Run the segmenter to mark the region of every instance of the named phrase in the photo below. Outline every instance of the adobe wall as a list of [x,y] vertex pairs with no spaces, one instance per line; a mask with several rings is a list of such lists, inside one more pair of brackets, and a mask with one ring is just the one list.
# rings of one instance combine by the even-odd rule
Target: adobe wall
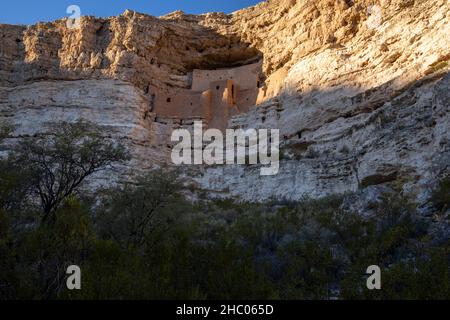
[[150,98],[150,107],[152,112],[165,117],[171,117],[183,119],[184,118],[199,117],[203,116],[207,107],[206,102],[202,97],[202,93],[193,92],[189,90],[177,89],[178,90],[171,89],[161,90],[155,88],[149,92]]
[[241,113],[248,112],[250,108],[256,105],[257,99],[260,89],[252,89],[242,90],[242,89],[238,87],[237,89],[236,96],[236,105],[238,106],[240,114]]
[[204,91],[209,89],[212,82],[227,80],[232,80],[242,89],[249,89],[258,88],[258,82],[262,66],[262,61],[256,63],[239,67],[227,69],[209,70],[202,70],[194,69],[192,73],[192,84],[191,89],[194,91]]
[[163,117],[184,119],[199,118],[204,119],[210,128],[226,129],[228,121],[230,117],[246,111],[256,104],[257,98],[260,91],[259,84],[260,71],[262,66],[262,62],[235,68],[215,70],[193,70],[192,75],[192,89],[184,89],[167,87],[162,89],[154,86],[149,86],[147,92],[149,99],[150,111],[155,113],[159,116]]
[[232,80],[222,80],[220,81],[215,81],[210,83],[210,89],[206,92],[208,92],[211,98],[211,103],[209,107],[208,114],[208,127],[223,130],[227,129],[227,124],[230,117],[239,113],[236,103],[235,103],[232,90],[233,82]]

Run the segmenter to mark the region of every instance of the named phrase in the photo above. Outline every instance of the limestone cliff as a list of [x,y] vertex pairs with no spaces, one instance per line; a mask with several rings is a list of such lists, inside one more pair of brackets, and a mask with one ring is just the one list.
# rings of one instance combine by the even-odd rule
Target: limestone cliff
[[[42,133],[47,122],[85,117],[103,126],[106,138],[120,140],[128,146],[134,158],[128,167],[141,168],[167,163],[171,145],[169,139],[172,128],[189,127],[196,118],[220,126],[231,117],[229,127],[279,128],[282,136],[282,160],[278,176],[261,177],[257,166],[226,166],[198,168],[201,174],[195,177],[198,187],[209,191],[211,196],[237,196],[250,200],[261,200],[271,197],[297,199],[305,195],[317,197],[328,194],[360,190],[369,191],[389,183],[398,183],[426,198],[428,190],[438,178],[449,174],[450,152],[449,116],[450,4],[448,0],[336,0],[272,0],[229,14],[213,13],[202,15],[189,15],[177,12],[158,18],[129,11],[120,16],[106,19],[83,17],[80,29],[67,29],[65,20],[25,27],[0,25],[0,119],[9,119],[19,125],[10,142],[17,137]],[[248,74],[237,71],[252,65],[252,78],[234,79],[238,93],[235,98],[223,81],[231,79],[213,79],[214,86],[195,85],[195,75],[221,70],[218,74]],[[177,97],[194,99],[179,109]],[[231,107],[212,97],[228,95]],[[212,102],[204,102],[201,97],[209,90]]]
[[235,13],[226,27],[264,53],[264,69],[266,76],[266,101],[246,114],[233,119],[229,125],[236,127],[279,128],[283,137],[281,172],[273,177],[260,177],[256,167],[223,167],[211,169],[199,179],[200,183],[211,190],[222,190],[218,194],[231,194],[248,199],[264,199],[269,197],[298,199],[305,195],[317,197],[327,194],[360,190],[367,192],[378,190],[376,186],[391,182],[418,194],[423,201],[436,179],[449,174],[450,154],[449,88],[450,30],[450,3],[446,1],[271,1]]

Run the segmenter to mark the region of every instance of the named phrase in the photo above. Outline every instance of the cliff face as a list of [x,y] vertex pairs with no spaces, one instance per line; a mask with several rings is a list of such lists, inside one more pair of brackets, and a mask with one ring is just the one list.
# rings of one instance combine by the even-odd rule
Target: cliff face
[[448,175],[450,159],[449,110],[448,88],[450,79],[448,62],[450,58],[450,5],[448,1],[382,1],[378,2],[350,1],[269,1],[258,6],[237,12],[233,16],[234,23],[229,28],[263,52],[266,77],[266,101],[248,113],[234,118],[229,125],[234,127],[279,128],[283,139],[281,150],[283,159],[278,176],[261,177],[255,167],[224,167],[211,169],[199,179],[201,184],[213,190],[221,190],[216,195],[231,194],[248,199],[265,199],[269,197],[298,199],[304,195],[319,197],[327,194],[361,190],[375,193],[386,184],[397,184],[417,193],[420,199],[425,199],[436,178]]
[[53,122],[64,120],[73,121],[81,117],[95,121],[104,128],[105,136],[126,143],[133,155],[130,167],[144,169],[167,161],[169,153],[170,134],[174,128],[191,125],[193,119],[205,117],[203,110],[198,111],[198,106],[176,106],[160,105],[159,101],[168,99],[185,101],[192,85],[192,71],[196,69],[233,68],[259,61],[262,57],[258,50],[242,43],[236,38],[223,36],[196,23],[175,21],[168,18],[160,19],[126,10],[123,15],[107,19],[98,19],[91,17],[82,17],[80,29],[70,29],[66,27],[66,20],[40,24],[27,27],[0,25],[0,38],[2,42],[0,49],[0,119],[10,120],[17,124],[16,137],[35,135],[45,131],[45,127]]
[[167,85],[177,87],[188,87],[187,72],[196,69],[209,69],[241,65],[248,60],[257,60],[259,53],[257,49],[244,45],[236,38],[222,36],[216,32],[200,25],[187,22],[180,22],[169,19],[160,19],[126,10],[123,15],[106,19],[99,19],[92,17],[81,17],[80,28],[72,29],[67,28],[65,19],[50,23],[41,23],[27,27],[0,25],[0,36],[3,40],[1,51],[1,70],[0,85],[11,86],[46,80],[114,79],[126,81],[143,90],[149,85]]
[[201,173],[196,179],[198,187],[207,190],[214,196],[237,196],[250,200],[262,200],[271,196],[298,199],[304,195],[316,196],[359,190],[369,191],[389,183],[398,182],[426,197],[426,192],[436,179],[449,173],[450,154],[449,115],[450,5],[447,0],[313,1],[273,0],[230,14],[186,15],[180,12],[157,18],[128,11],[120,16],[107,19],[83,18],[80,29],[68,30],[64,20],[27,27],[0,25],[0,118],[10,119],[19,126],[9,142],[20,136],[45,132],[45,125],[56,120],[74,120],[82,116],[103,125],[105,137],[126,142],[133,156],[131,168],[145,168],[168,162],[171,132],[174,128],[189,127],[196,118],[208,121],[209,111],[179,113],[153,107],[154,95],[167,94],[182,96],[192,90],[194,70],[230,69],[261,62],[261,69],[254,72],[258,80],[249,96],[255,97],[255,107],[236,108],[229,127],[280,128],[282,140],[282,160],[278,176],[261,177],[256,166],[231,166],[198,168]]

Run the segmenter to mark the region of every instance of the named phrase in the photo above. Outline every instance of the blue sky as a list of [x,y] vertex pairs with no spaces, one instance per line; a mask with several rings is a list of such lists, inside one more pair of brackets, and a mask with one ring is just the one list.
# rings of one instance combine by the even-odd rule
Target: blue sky
[[111,16],[121,14],[125,9],[129,9],[157,16],[162,15],[177,10],[182,10],[188,13],[202,13],[215,11],[230,12],[256,4],[263,0],[78,0],[0,0],[0,23],[15,24],[33,24],[40,21],[50,21],[68,16],[65,11],[69,5],[78,5],[81,9],[82,15],[93,15],[103,17]]

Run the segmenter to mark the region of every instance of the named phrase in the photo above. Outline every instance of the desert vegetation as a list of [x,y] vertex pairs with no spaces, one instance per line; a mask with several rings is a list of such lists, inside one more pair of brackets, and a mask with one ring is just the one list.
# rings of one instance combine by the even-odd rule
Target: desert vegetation
[[[450,244],[448,239],[438,239],[429,231],[431,220],[418,214],[413,200],[401,192],[385,194],[381,200],[371,205],[374,215],[363,216],[344,208],[343,197],[331,197],[315,200],[306,198],[300,201],[268,200],[264,203],[242,203],[231,200],[202,199],[193,202],[187,199],[183,183],[176,171],[159,169],[142,174],[135,182],[111,186],[93,193],[84,192],[85,182],[103,170],[127,160],[127,151],[120,145],[103,140],[94,124],[82,121],[74,124],[61,123],[44,136],[22,139],[0,162],[0,299],[297,299],[450,299]],[[432,204],[441,215],[449,208],[448,180],[443,180],[433,193]],[[367,290],[365,269],[374,263],[382,267],[382,290]],[[70,291],[66,288],[66,267],[74,263],[82,268],[82,289]],[[1,125],[0,139],[7,139],[11,126]]]

